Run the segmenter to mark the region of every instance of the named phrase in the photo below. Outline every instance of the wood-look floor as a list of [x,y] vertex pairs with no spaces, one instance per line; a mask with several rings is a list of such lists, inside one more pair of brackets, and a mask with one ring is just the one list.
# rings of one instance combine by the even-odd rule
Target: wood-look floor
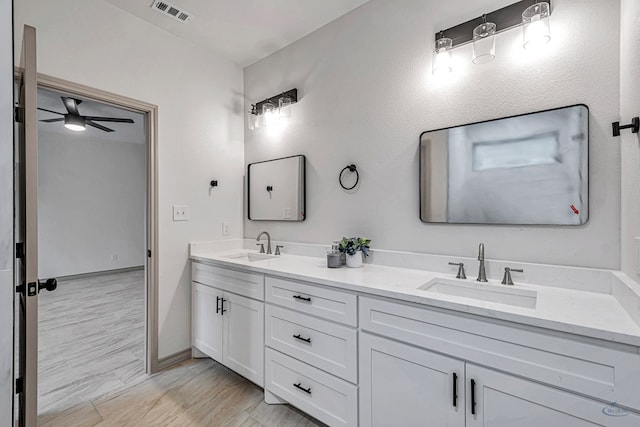
[[38,409],[41,415],[58,412],[145,379],[144,368],[144,301],[145,295],[143,270],[127,271],[59,281],[58,289],[53,292],[40,292],[39,297],[39,351],[38,355],[39,395]]
[[268,405],[264,403],[262,389],[225,367],[209,359],[193,359],[149,377],[138,384],[77,405],[61,412],[40,416],[39,427],[100,426],[159,426],[176,427],[199,426],[260,427],[310,427],[323,425],[287,405]]
[[65,281],[61,281],[55,293],[40,293],[39,406],[39,427],[172,426],[304,427],[323,425],[288,405],[268,405],[263,402],[263,390],[227,368],[209,359],[194,359],[151,376],[144,374],[144,287],[142,270]]

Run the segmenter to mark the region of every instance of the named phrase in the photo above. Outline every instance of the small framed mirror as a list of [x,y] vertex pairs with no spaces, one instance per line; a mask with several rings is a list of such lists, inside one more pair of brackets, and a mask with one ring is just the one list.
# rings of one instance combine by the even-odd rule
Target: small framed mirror
[[585,104],[549,110],[426,132],[420,135],[420,220],[430,223],[543,225],[583,225],[589,220],[588,190],[589,112]]
[[248,164],[247,173],[248,219],[259,221],[304,221],[306,216],[306,190],[305,175],[306,159],[304,155],[293,156]]

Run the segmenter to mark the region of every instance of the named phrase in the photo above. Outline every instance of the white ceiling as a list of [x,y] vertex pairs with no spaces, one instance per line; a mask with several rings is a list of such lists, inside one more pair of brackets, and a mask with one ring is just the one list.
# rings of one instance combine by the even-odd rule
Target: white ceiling
[[[134,120],[133,124],[124,123],[96,122],[114,130],[114,132],[107,132],[88,126],[85,131],[77,132],[66,129],[63,122],[45,123],[39,122],[38,126],[39,132],[47,132],[63,134],[71,138],[86,138],[99,139],[107,141],[119,141],[142,144],[146,142],[145,136],[144,115],[135,112],[76,96],[42,88],[38,88],[38,107],[62,113],[66,112],[60,96],[70,96],[76,99],[82,99],[82,103],[78,107],[80,114],[87,116],[115,117],[120,118],[130,118]],[[38,110],[39,120],[64,117],[61,115]]]
[[209,48],[225,56],[243,67],[251,64],[288,45],[363,4],[369,0],[168,0],[174,5],[191,13],[191,21],[187,23],[177,21],[156,11],[151,8],[152,0],[104,0],[107,2],[184,39]]

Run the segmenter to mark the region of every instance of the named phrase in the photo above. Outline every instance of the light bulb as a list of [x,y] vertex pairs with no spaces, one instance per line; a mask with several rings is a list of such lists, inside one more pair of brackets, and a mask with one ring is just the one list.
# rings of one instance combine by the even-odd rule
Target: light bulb
[[266,102],[263,106],[263,116],[264,124],[265,126],[269,126],[273,125],[276,121],[277,117],[274,104],[270,102]]
[[434,51],[434,55],[432,71],[433,75],[442,75],[448,73],[452,71],[451,60],[451,54],[450,50],[453,45],[452,39],[443,37],[436,40],[436,47]]
[[550,39],[549,8],[549,4],[545,2],[532,5],[522,13],[523,29],[523,48],[529,50],[538,49],[548,43]]

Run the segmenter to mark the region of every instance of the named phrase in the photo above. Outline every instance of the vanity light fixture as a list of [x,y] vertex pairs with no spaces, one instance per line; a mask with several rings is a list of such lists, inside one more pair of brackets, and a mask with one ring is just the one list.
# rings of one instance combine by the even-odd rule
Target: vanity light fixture
[[549,17],[551,13],[551,0],[544,2],[537,0],[522,0],[450,28],[441,31],[435,34],[436,47],[434,51],[433,68],[433,75],[451,71],[452,49],[473,42],[473,62],[479,64],[488,62],[495,58],[495,34],[523,25],[524,48],[528,49],[546,44],[550,39],[550,28]]
[[263,100],[255,104],[251,104],[251,108],[248,112],[248,120],[247,118],[248,128],[251,130],[274,125],[280,121],[285,121],[291,118],[292,112],[292,104],[296,103],[298,99],[296,87],[294,88]]
[[452,39],[445,37],[443,32],[441,32],[440,37],[436,39],[434,53],[432,71],[433,75],[442,75],[452,71],[451,58],[451,50],[453,46],[453,42]]
[[550,26],[549,22],[550,6],[548,2],[541,2],[533,5],[524,10],[522,14],[523,32],[523,47],[526,49],[538,49],[548,43],[550,39]]
[[473,33],[473,57],[472,62],[475,64],[483,64],[492,61],[495,57],[495,42],[496,24],[491,22],[486,22],[486,13],[483,17],[483,23],[474,28]]
[[64,126],[68,129],[74,131],[86,131],[86,123],[84,117],[71,114],[66,114],[64,117]]

